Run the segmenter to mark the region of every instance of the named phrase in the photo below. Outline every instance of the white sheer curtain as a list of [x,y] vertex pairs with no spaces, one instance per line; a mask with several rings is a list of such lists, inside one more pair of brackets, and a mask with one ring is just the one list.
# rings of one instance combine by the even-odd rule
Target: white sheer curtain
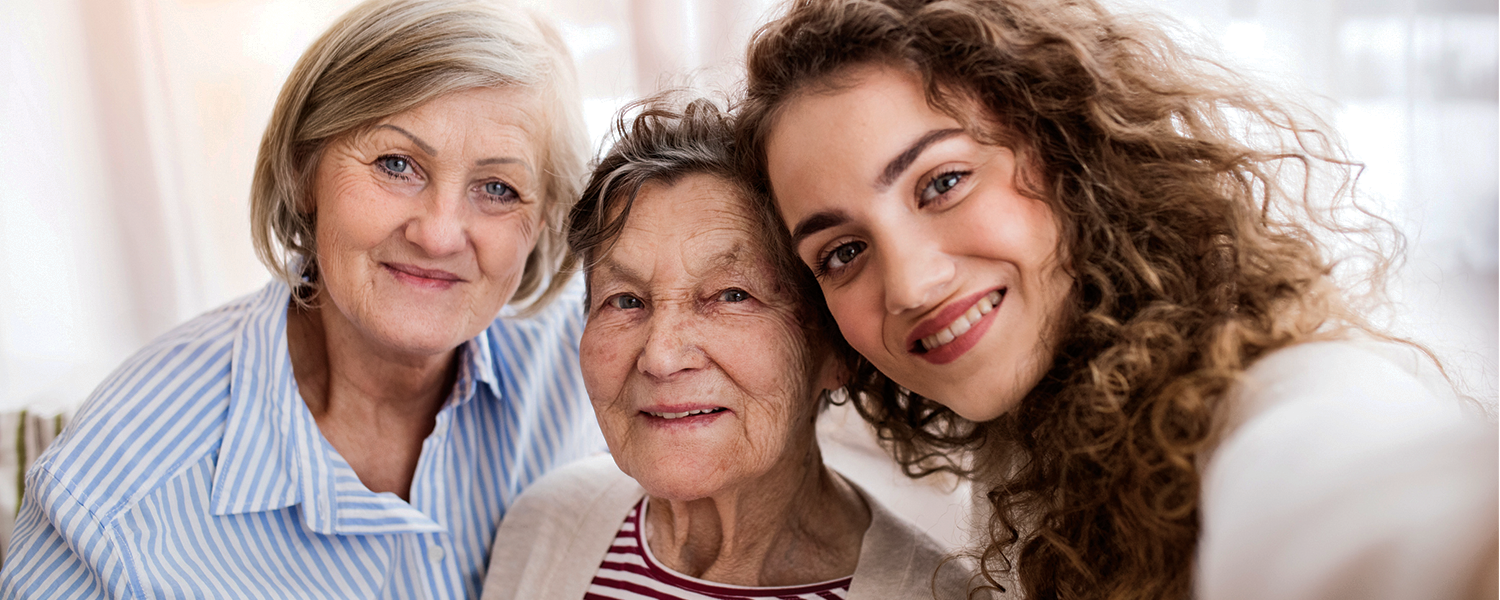
[[[1366,165],[1357,187],[1362,203],[1398,224],[1409,244],[1405,266],[1391,278],[1391,312],[1376,317],[1396,332],[1424,343],[1439,354],[1463,388],[1495,412],[1497,343],[1497,218],[1497,167],[1500,157],[1497,147],[1497,72],[1500,43],[1496,3],[1473,0],[1168,0],[1151,5],[1176,19],[1189,43],[1211,46],[1229,64],[1253,74],[1285,95],[1315,108],[1338,129],[1352,158]],[[1144,5],[1118,0],[1118,5],[1139,10]]]
[[[255,149],[279,85],[301,52],[352,0],[0,0],[0,45],[4,50],[4,85],[0,87],[0,140],[7,152],[6,185],[0,185],[0,408],[57,411],[74,406],[131,351],[175,324],[259,286],[268,277],[251,252],[247,223],[247,192]],[[1384,214],[1400,222],[1412,241],[1408,267],[1397,278],[1394,328],[1431,345],[1454,366],[1474,393],[1494,405],[1497,334],[1497,7],[1479,0],[1172,0],[1150,6],[1174,17],[1189,40],[1214,40],[1229,62],[1313,103],[1337,124],[1355,158],[1368,164],[1361,187]],[[726,85],[733,83],[748,33],[775,10],[775,1],[719,2],[704,0],[558,0],[531,3],[558,22],[577,59],[591,133],[599,141],[617,108],[633,98],[681,81]]]

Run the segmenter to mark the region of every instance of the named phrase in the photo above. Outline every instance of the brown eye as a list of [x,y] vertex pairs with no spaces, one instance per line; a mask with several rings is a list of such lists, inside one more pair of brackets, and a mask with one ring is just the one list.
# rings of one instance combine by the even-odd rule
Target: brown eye
[[845,267],[864,251],[866,244],[863,242],[851,242],[842,245],[834,249],[829,255],[825,268],[835,270]]
[[955,188],[962,182],[967,173],[955,171],[941,174],[935,177],[921,190],[920,197],[923,204],[933,201]]
[[939,194],[945,193],[957,185],[960,179],[959,175],[955,173],[949,173],[936,178],[933,183],[933,191]]

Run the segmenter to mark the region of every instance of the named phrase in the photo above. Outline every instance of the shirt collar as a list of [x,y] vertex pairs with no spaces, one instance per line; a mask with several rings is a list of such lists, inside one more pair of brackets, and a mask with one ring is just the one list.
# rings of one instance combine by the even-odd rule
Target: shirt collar
[[[470,340],[462,347],[463,355],[460,380],[466,374],[489,389],[490,397],[498,400],[503,397],[499,374],[496,369],[498,352],[496,346],[498,342],[488,328],[481,334]],[[474,390],[468,387],[461,387],[465,398],[472,397]]]
[[300,403],[285,339],[287,305],[290,300],[290,289],[280,280],[270,283],[253,297],[233,342],[229,410],[215,471],[211,499],[213,514],[221,515],[279,509],[298,503],[303,499],[298,484],[297,454],[291,407],[293,402]]
[[[283,282],[273,281],[254,296],[234,340],[229,408],[211,494],[212,513],[218,516],[280,509],[300,503],[305,526],[317,533],[374,533],[363,525],[369,520],[340,514],[351,502],[365,516],[377,496],[391,510],[382,511],[379,533],[442,531],[442,527],[394,496],[350,488],[348,465],[325,440],[297,390],[285,334],[290,290]],[[473,399],[479,383],[491,390],[490,398],[499,399],[501,386],[493,361],[496,350],[490,335],[484,333],[460,346],[460,365],[454,393],[444,405],[444,412]]]

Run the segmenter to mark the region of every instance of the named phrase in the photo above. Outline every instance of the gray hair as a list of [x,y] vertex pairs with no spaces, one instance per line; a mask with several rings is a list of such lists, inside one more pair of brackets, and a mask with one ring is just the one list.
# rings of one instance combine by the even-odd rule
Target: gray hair
[[641,187],[650,180],[667,186],[690,174],[714,175],[749,193],[748,182],[739,166],[729,113],[708,99],[679,100],[682,91],[668,91],[627,105],[620,111],[613,129],[614,143],[609,152],[599,159],[568,219],[567,234],[570,249],[589,267],[604,253],[620,233]]
[[[773,274],[773,282],[794,303],[796,316],[812,352],[828,351],[846,366],[852,366],[857,355],[839,333],[833,317],[822,300],[822,293],[811,271],[796,257],[788,233],[765,188],[759,187],[734,136],[734,114],[706,98],[687,99],[687,92],[670,90],[622,108],[614,128],[615,144],[597,163],[579,199],[569,215],[566,230],[570,250],[583,264],[587,277],[620,236],[641,188],[648,182],[669,186],[690,175],[707,175],[722,179],[736,194],[731,199],[748,214],[754,240],[762,248]],[[831,399],[826,394],[819,401],[825,409]],[[592,312],[592,297],[587,305]]]
[[558,227],[572,205],[583,173],[587,145],[572,61],[558,33],[538,17],[515,6],[484,0],[368,0],[348,12],[302,55],[282,89],[259,149],[251,191],[252,234],[258,258],[278,277],[293,287],[318,284],[314,212],[311,208],[311,181],[322,151],[332,141],[445,94],[481,87],[523,87],[538,93],[546,110],[541,162],[542,210],[544,225],[528,258],[514,299],[534,298],[526,310],[532,312],[554,299],[566,281],[554,274],[574,268]]
[[648,182],[669,186],[689,175],[702,174],[720,178],[738,193],[736,199],[749,215],[757,243],[763,248],[778,281],[799,304],[803,325],[814,331],[831,327],[831,320],[820,307],[821,292],[811,274],[792,251],[788,233],[762,189],[757,188],[735,141],[732,112],[705,98],[688,99],[685,91],[666,91],[623,108],[614,127],[616,140],[611,150],[599,160],[567,221],[567,237],[570,249],[590,270],[618,239],[641,188]]

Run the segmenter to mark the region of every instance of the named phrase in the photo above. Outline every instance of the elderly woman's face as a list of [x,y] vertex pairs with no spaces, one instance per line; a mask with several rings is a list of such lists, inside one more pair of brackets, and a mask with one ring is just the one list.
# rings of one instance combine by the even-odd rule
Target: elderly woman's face
[[690,175],[669,186],[648,183],[640,192],[619,239],[590,271],[590,315],[581,340],[583,375],[605,437],[617,463],[655,496],[681,500],[703,498],[751,482],[783,465],[807,459],[813,441],[817,391],[837,386],[829,359],[809,356],[793,298],[785,297],[751,229],[752,223],[731,185],[708,175]]
[[525,90],[482,88],[448,94],[380,121],[371,129],[330,142],[318,164],[313,187],[317,248],[324,299],[337,307],[332,317],[347,319],[365,340],[400,355],[431,355],[449,351],[486,328],[514,293],[540,227],[542,130],[539,101]]

